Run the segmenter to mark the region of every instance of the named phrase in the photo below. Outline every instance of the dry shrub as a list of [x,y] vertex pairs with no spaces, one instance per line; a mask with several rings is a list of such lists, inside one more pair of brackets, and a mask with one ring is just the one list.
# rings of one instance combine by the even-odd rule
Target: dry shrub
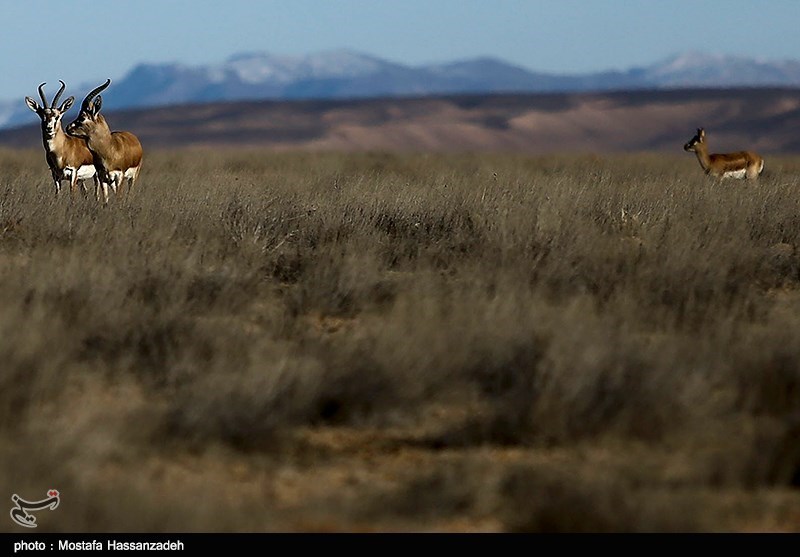
[[541,533],[600,533],[623,532],[681,532],[702,531],[708,528],[711,517],[705,516],[696,509],[697,497],[679,490],[666,491],[639,490],[624,478],[598,478],[590,474],[574,475],[549,469],[527,468],[521,467],[509,472],[502,485],[501,492],[507,499],[504,514],[508,530],[514,532]]
[[[91,197],[53,197],[40,152],[0,152],[0,360],[0,435],[11,438],[42,430],[39,415],[70,376],[136,382],[157,408],[146,444],[131,447],[129,459],[148,448],[224,446],[272,455],[273,441],[309,427],[409,428],[409,444],[425,450],[467,451],[499,446],[529,451],[613,442],[690,450],[706,446],[689,474],[697,489],[788,487],[798,484],[797,417],[800,410],[800,356],[796,310],[800,309],[798,259],[800,199],[796,176],[779,172],[758,185],[707,180],[689,158],[640,156],[589,157],[565,156],[327,154],[185,151],[152,153],[138,189],[102,208]],[[537,503],[508,499],[522,514],[508,524],[522,530],[672,530],[701,524],[657,520],[655,509],[684,500],[667,494],[650,503],[643,489],[616,482],[576,481],[521,473],[508,481]],[[416,492],[452,490],[450,479],[423,480]],[[429,419],[432,407],[464,411],[460,419]],[[472,511],[457,490],[444,514]],[[654,478],[652,493],[670,489]]]

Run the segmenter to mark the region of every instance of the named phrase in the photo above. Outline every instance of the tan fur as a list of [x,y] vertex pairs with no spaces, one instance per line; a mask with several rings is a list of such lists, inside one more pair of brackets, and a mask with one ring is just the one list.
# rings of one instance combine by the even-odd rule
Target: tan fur
[[127,169],[140,166],[143,156],[143,150],[140,142],[134,134],[126,131],[119,131],[111,132],[105,118],[99,113],[89,133],[87,141],[88,149],[96,155],[95,166],[99,162],[106,171],[126,171]]
[[93,164],[93,156],[85,141],[80,139],[68,136],[60,126],[56,132],[56,137],[52,140],[53,150],[48,150],[50,141],[43,139],[43,143],[47,152],[47,159],[55,164],[62,169],[67,166],[76,167]]
[[[46,153],[46,158],[54,180],[64,180],[65,169],[69,167],[77,169],[85,165],[91,165],[95,162],[93,155],[84,140],[68,136],[63,130],[61,126],[57,127],[55,139],[51,140],[43,138],[43,142]],[[73,172],[70,178],[70,193],[75,193],[77,189],[77,172]]]
[[31,97],[25,97],[26,104],[41,119],[42,139],[48,165],[56,188],[56,193],[60,188],[60,182],[68,178],[65,171],[69,168],[74,170],[69,177],[70,181],[70,191],[74,194],[77,189],[78,175],[77,171],[80,167],[93,165],[93,155],[84,140],[67,135],[64,131],[61,122],[61,117],[72,106],[73,96],[66,100],[59,108],[55,104],[66,86],[62,80],[61,87],[53,100],[53,106],[48,106],[43,89],[45,82],[38,87],[43,106],[39,106]]
[[143,150],[140,142],[134,134],[126,131],[111,131],[104,117],[100,112],[101,97],[94,97],[111,83],[109,79],[105,84],[90,92],[84,100],[81,110],[77,118],[67,126],[67,133],[86,140],[88,148],[92,152],[94,165],[97,170],[105,202],[108,203],[108,191],[109,185],[116,193],[127,176],[128,182],[128,190],[132,189],[140,171],[143,157]]
[[700,164],[706,174],[719,178],[723,178],[730,173],[744,173],[740,178],[757,179],[764,167],[764,159],[754,152],[745,151],[723,154],[709,154],[707,145],[705,141],[705,133],[703,128],[699,128],[696,135],[684,146],[684,150],[695,153]]

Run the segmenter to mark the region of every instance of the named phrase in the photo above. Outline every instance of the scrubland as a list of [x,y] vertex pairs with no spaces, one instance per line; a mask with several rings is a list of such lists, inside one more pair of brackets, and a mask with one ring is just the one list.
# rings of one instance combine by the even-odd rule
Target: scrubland
[[[59,509],[37,513],[41,531],[785,531],[800,527],[800,158],[767,157],[767,174],[758,184],[706,179],[693,157],[679,155],[562,156],[291,153],[209,150],[150,151],[137,187],[102,207],[90,196],[54,196],[41,151],[0,151],[0,493],[39,498],[50,487],[62,492]],[[16,529],[8,517],[0,530]]]

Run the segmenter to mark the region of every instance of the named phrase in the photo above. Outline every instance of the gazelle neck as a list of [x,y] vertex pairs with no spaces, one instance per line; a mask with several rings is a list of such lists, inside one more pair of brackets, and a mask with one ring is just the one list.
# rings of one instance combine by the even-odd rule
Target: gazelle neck
[[87,145],[91,151],[101,154],[110,148],[110,144],[112,140],[112,134],[103,116],[98,114],[96,125],[93,129],[87,140]]
[[704,143],[697,143],[695,146],[695,153],[700,164],[704,171],[708,172],[710,168],[710,159],[707,147]]
[[67,142],[68,138],[62,126],[59,124],[56,128],[54,138],[49,138],[43,135],[43,140],[44,146],[47,151],[54,152],[62,148],[63,145]]

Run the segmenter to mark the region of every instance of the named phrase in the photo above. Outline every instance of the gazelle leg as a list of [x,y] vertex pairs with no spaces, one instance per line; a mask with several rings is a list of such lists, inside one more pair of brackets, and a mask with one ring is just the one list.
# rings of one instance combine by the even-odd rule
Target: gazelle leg
[[108,204],[108,191],[109,185],[110,175],[104,171],[97,173],[97,199],[99,203],[101,192],[103,197],[104,204]]
[[136,168],[136,169],[128,179],[128,192],[131,192],[133,188],[134,184],[138,179],[138,175],[141,167],[140,166]]
[[115,195],[118,193],[118,186],[120,182],[118,172],[109,172],[107,181],[111,188],[111,189]]
[[61,176],[55,171],[51,171],[52,178],[54,183],[55,191],[56,196],[60,193],[61,185],[61,179],[60,181]]
[[77,170],[73,171],[70,177],[70,197],[73,198],[77,190],[77,186],[78,176]]

